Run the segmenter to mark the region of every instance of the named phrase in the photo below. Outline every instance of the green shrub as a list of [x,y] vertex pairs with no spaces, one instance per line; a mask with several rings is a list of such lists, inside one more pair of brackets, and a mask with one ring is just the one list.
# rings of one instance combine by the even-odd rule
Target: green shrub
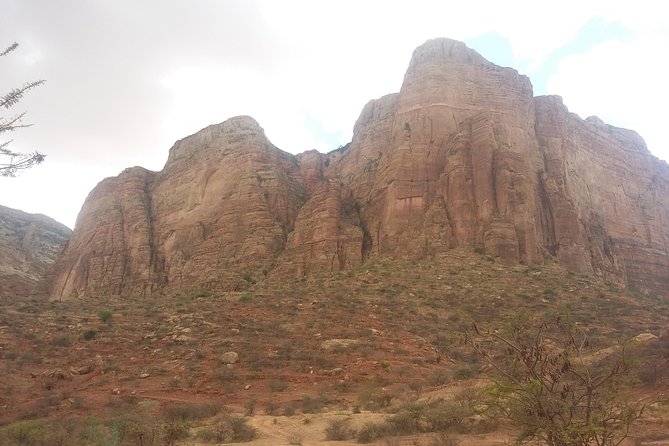
[[7,446],[41,446],[47,434],[47,428],[40,420],[26,420],[24,421],[19,421],[0,428],[0,444]]
[[239,302],[242,303],[248,303],[252,301],[253,299],[253,298],[250,294],[246,293],[242,295],[241,295],[239,299]]
[[242,279],[251,284],[255,284],[256,282],[256,281],[253,276],[250,272],[245,272],[241,274]]
[[72,337],[68,334],[62,334],[58,336],[53,341],[56,346],[63,347],[68,347],[71,345],[72,341]]
[[88,329],[83,332],[81,338],[87,341],[94,339],[97,333],[97,331],[93,329]]
[[106,323],[110,323],[113,315],[112,311],[108,309],[103,309],[98,311],[97,315],[101,322]]

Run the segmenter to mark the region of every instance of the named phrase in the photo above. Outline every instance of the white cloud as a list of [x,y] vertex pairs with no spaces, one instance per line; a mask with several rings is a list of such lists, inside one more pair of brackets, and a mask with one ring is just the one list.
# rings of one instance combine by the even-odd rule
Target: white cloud
[[[376,0],[315,1],[311,0],[202,0],[195,2],[161,0],[98,2],[33,2],[6,0],[0,20],[2,34],[21,43],[20,57],[0,61],[3,72],[0,90],[33,78],[46,78],[48,83],[21,103],[34,127],[16,134],[15,150],[47,152],[47,162],[18,179],[0,181],[0,187],[16,189],[2,204],[49,213],[71,223],[90,188],[104,176],[115,175],[127,166],[137,165],[160,170],[174,141],[239,113],[251,115],[263,126],[269,139],[281,149],[295,153],[310,149],[328,150],[350,139],[353,125],[366,101],[398,90],[413,49],[428,39],[441,36],[464,40],[494,32],[508,40],[516,57],[532,68],[576,36],[580,28],[597,14],[628,27],[653,51],[638,50],[636,46],[594,49],[589,54],[564,60],[549,86],[574,110],[587,114],[597,114],[615,124],[630,126],[640,131],[652,147],[663,144],[661,112],[651,113],[652,103],[638,100],[665,100],[663,57],[668,41],[645,35],[666,33],[667,18],[656,0],[564,1],[549,8],[528,0],[505,2],[489,0],[463,2]],[[326,133],[342,135],[343,141],[332,143],[312,134],[307,121],[319,122]],[[631,64],[609,70],[622,53]],[[58,179],[66,171],[68,179]]]
[[597,115],[609,124],[636,130],[646,141],[651,152],[665,160],[669,160],[669,147],[664,127],[666,119],[666,106],[669,102],[669,90],[666,86],[666,77],[669,66],[664,54],[669,46],[669,33],[648,33],[642,37],[626,42],[612,42],[599,45],[585,53],[568,57],[560,63],[558,72],[548,80],[548,88],[551,93],[561,95],[569,108],[584,118],[591,115]]

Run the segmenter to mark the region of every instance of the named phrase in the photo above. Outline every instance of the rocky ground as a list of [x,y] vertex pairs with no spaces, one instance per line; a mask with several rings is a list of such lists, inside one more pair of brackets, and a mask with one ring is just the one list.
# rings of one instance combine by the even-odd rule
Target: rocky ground
[[[349,444],[364,441],[371,422],[380,422],[412,404],[452,404],[469,407],[449,438],[438,438],[439,432],[383,432],[374,444],[450,444],[501,444],[512,439],[517,428],[501,419],[491,419],[478,411],[492,373],[484,360],[462,339],[473,323],[502,331],[523,313],[531,319],[571,318],[588,335],[594,351],[606,356],[642,333],[637,342],[650,346],[636,364],[640,378],[628,386],[634,396],[656,402],[641,427],[631,433],[638,444],[666,444],[669,440],[669,408],[661,398],[667,382],[665,349],[669,302],[655,297],[633,294],[589,277],[572,274],[552,262],[541,266],[506,266],[468,250],[458,249],[439,257],[419,262],[379,261],[348,271],[254,285],[247,291],[215,294],[196,289],[176,295],[139,298],[132,296],[79,299],[63,302],[5,299],[0,302],[0,424],[6,425],[0,433],[30,423],[57,423],[47,431],[72,439],[90,435],[109,440],[122,425],[129,444],[128,434],[157,426],[183,429],[175,438],[176,444],[204,444],[219,441],[217,426],[229,433],[229,413],[244,418],[236,423],[255,427],[258,433],[252,444],[325,444],[334,419],[348,420],[341,429]],[[143,445],[151,444],[145,431]],[[98,444],[89,439],[76,444]]]

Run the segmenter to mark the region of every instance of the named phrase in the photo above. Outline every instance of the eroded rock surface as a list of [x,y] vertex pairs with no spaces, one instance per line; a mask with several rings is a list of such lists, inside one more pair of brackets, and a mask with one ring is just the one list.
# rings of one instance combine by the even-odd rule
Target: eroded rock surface
[[335,271],[363,264],[369,257],[412,258],[431,256],[462,245],[478,248],[506,263],[540,263],[551,257],[578,273],[599,275],[636,289],[666,294],[669,289],[669,166],[651,156],[639,134],[607,125],[595,117],[584,120],[569,112],[558,97],[534,97],[530,80],[513,69],[495,66],[461,42],[436,38],[415,49],[400,92],[367,103],[356,123],[351,144],[324,155],[313,151],[294,156],[273,147],[253,118],[237,117],[207,128],[176,143],[163,170],[157,173],[135,167],[99,184],[86,201],[67,249],[51,272],[53,298],[81,295],[133,293],[140,295],[191,289],[239,289],[274,275],[302,275],[321,270]]
[[46,216],[37,214],[31,214],[18,210],[0,206],[0,295],[8,297],[25,297],[35,293],[35,287],[42,279],[47,269],[55,260],[64,245],[70,237],[71,230],[65,226]]

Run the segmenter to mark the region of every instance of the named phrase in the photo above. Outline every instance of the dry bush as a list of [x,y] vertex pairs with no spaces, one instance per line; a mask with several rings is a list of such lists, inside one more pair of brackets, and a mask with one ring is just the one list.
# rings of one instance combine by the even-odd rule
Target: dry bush
[[197,438],[205,442],[218,443],[224,443],[247,442],[251,441],[257,437],[257,430],[247,424],[247,419],[234,415],[226,414],[218,419],[213,426],[202,430],[197,434]]
[[348,440],[355,437],[356,433],[354,429],[349,426],[349,419],[337,419],[335,420],[330,420],[325,430],[326,440],[337,441],[343,441]]

